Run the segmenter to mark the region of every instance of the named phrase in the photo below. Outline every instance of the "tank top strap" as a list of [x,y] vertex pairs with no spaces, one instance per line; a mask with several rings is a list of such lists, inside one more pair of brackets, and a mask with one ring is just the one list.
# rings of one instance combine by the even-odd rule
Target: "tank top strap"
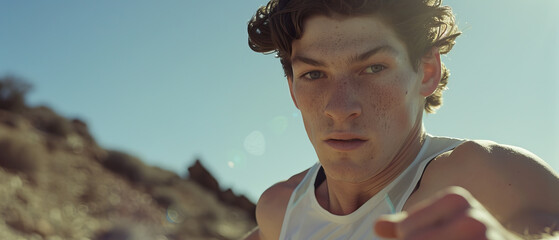
[[321,166],[319,162],[318,162],[313,165],[313,166],[309,168],[309,170],[303,179],[300,183],[295,189],[290,200],[290,203],[295,202],[301,198],[307,191],[313,191],[314,193],[314,184],[316,180],[317,175]]
[[321,166],[319,162],[310,167],[307,173],[303,179],[297,186],[292,193],[286,209],[284,218],[280,234],[280,239],[285,239],[284,235],[285,235],[288,225],[289,227],[288,221],[291,217],[293,210],[304,197],[310,195],[305,193],[309,192],[307,191],[312,191],[312,195],[314,195],[314,183],[317,175]]
[[425,169],[429,162],[441,154],[448,151],[452,150],[465,141],[464,139],[451,138],[447,137],[437,137],[427,134],[424,144],[420,152],[410,167],[403,172],[401,178],[394,184],[392,188],[388,189],[388,195],[393,202],[396,212],[402,211],[404,204],[415,189],[421,178]]

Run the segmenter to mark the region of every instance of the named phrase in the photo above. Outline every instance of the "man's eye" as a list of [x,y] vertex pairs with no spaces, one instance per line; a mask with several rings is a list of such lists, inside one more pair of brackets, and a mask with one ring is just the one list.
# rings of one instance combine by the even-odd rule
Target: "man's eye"
[[370,66],[365,69],[365,73],[377,73],[385,69],[386,67],[382,65],[376,64],[371,66]]
[[323,77],[325,75],[322,72],[318,71],[312,71],[310,72],[309,72],[303,75],[303,77],[304,77],[311,80],[319,79]]

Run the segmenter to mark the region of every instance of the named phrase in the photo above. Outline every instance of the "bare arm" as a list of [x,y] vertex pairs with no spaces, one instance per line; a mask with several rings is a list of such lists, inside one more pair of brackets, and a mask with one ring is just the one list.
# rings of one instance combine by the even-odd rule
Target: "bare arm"
[[[487,234],[491,232],[506,237],[502,239],[551,239],[553,232],[559,231],[559,175],[540,159],[528,151],[515,147],[500,145],[490,142],[469,142],[462,145],[450,153],[435,159],[426,170],[419,189],[412,196],[406,205],[411,202],[412,207],[408,211],[409,215],[395,221],[383,219],[380,223],[392,222],[409,226],[422,225],[412,220],[420,213],[427,213],[435,210],[423,211],[427,209],[440,209],[435,205],[452,206],[444,209],[440,215],[443,219],[447,217],[455,220],[454,224],[431,225],[424,228],[405,228],[408,235],[416,231],[425,231],[430,234],[434,231],[444,232],[449,228],[463,228],[465,222],[467,227],[477,226],[477,230]],[[459,186],[463,188],[462,193],[443,193],[453,186]],[[449,198],[433,198],[438,192],[440,197],[442,191],[442,196],[453,195]],[[457,234],[464,231],[457,230],[452,233]],[[453,205],[454,201],[462,204]],[[389,228],[380,227],[380,230]]]
[[[502,216],[499,220],[506,228],[522,236],[530,235],[535,236],[559,231],[559,175],[550,168],[545,162],[535,155],[521,148],[497,144],[489,142],[472,147],[476,148],[483,147],[484,152],[480,156],[480,166],[488,170],[487,174],[492,174],[493,179],[489,178],[487,183],[480,182],[474,184],[482,187],[477,187],[482,190],[476,195],[473,191],[474,197],[478,195],[483,204],[488,206],[490,212],[496,216]],[[495,187],[488,187],[493,182],[498,182]],[[482,200],[482,194],[489,197]],[[509,208],[498,207],[504,205]]]
[[256,211],[256,218],[258,226],[245,236],[244,239],[249,240],[272,240],[279,239],[284,216],[290,198],[293,191],[304,177],[308,170],[305,171],[293,176],[287,181],[280,182],[267,189],[261,196],[257,204]]
[[378,235],[385,238],[423,240],[450,239],[456,239],[457,235],[460,239],[519,240],[527,239],[530,240],[559,240],[559,232],[533,235],[525,234],[519,234],[506,229],[465,189],[458,187],[452,187],[441,191],[435,196],[415,206],[407,212],[383,216],[377,222],[374,227]]

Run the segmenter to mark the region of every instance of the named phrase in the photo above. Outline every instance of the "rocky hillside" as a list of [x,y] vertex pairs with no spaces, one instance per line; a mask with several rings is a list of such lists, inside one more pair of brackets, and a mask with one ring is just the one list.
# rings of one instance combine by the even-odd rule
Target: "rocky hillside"
[[237,196],[230,190],[223,191],[216,180],[203,166],[199,160],[188,169],[189,174],[183,177],[159,168],[145,165],[140,159],[122,152],[103,149],[97,145],[84,122],[78,119],[70,120],[63,118],[47,107],[29,107],[25,105],[24,96],[29,87],[15,78],[5,77],[0,80],[0,239],[42,239],[111,240],[144,239],[148,240],[197,239],[237,239],[254,227],[254,204],[243,196]]

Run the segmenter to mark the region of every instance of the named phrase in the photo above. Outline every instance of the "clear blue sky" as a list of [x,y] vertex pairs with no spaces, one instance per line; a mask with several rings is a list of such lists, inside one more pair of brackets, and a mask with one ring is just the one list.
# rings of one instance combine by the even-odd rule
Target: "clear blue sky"
[[[279,61],[272,56],[253,53],[247,46],[246,24],[258,6],[265,4],[264,0],[229,1],[182,0],[150,1],[145,0],[97,1],[10,1],[2,0],[0,6],[0,75],[12,74],[25,78],[35,86],[28,99],[32,105],[45,104],[68,117],[77,117],[86,121],[99,143],[106,148],[123,150],[139,157],[149,164],[173,170],[182,175],[195,158],[200,158],[217,177],[225,188],[231,187],[255,201],[265,188],[312,165],[317,159],[305,133],[300,115],[292,103]],[[443,59],[452,73],[443,108],[436,114],[425,117],[425,125],[429,133],[473,139],[488,139],[503,143],[521,146],[535,153],[559,170],[559,4],[556,0],[521,1],[517,0],[449,0],[444,2],[454,8],[463,33],[452,53]]]

